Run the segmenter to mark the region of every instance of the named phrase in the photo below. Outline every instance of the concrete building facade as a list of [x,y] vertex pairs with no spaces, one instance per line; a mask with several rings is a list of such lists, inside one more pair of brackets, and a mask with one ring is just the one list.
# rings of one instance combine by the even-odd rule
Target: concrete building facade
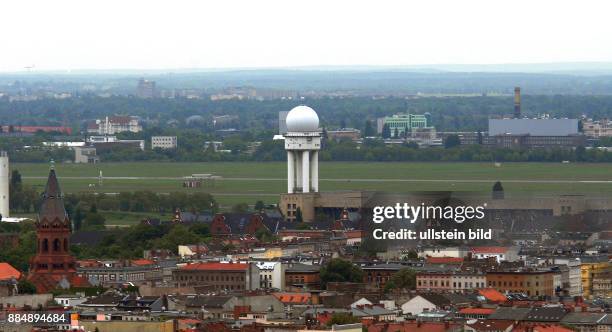
[[523,293],[529,296],[555,296],[554,279],[555,272],[549,271],[493,271],[487,273],[486,278],[488,287],[493,288],[503,293]]
[[176,149],[178,145],[177,144],[177,137],[175,136],[152,136],[151,139],[151,148],[153,149],[157,148],[164,149]]

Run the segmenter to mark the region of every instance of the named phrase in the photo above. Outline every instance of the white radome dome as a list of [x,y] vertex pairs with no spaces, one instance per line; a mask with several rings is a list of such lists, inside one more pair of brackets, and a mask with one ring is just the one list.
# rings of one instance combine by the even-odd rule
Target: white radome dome
[[307,106],[302,105],[295,107],[287,114],[286,120],[287,132],[313,132],[318,131],[319,127],[319,119],[317,113],[311,108]]

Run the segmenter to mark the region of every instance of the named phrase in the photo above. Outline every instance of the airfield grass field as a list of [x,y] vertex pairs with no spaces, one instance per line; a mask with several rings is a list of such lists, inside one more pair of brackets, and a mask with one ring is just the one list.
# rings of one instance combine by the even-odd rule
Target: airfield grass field
[[[500,179],[507,193],[568,194],[591,194],[612,195],[612,164],[506,163],[496,166],[491,163],[432,163],[320,162],[320,191],[349,190],[378,190],[390,192],[401,192],[439,190],[490,191],[494,182]],[[147,190],[164,193],[178,191],[202,191],[211,193],[221,202],[235,202],[250,197],[249,202],[259,199],[272,203],[276,201],[278,194],[286,191],[286,164],[282,162],[214,162],[192,163],[136,162],[132,163],[70,164],[56,164],[56,170],[64,192],[98,192],[115,193],[124,191]],[[43,189],[49,164],[17,163],[10,166],[21,173],[24,183]],[[193,174],[210,174],[221,177],[216,180],[206,181],[200,189],[182,188],[182,177]],[[101,170],[103,175],[102,186],[98,186],[98,177]]]
[[[599,196],[612,196],[612,164],[558,163],[504,163],[497,166],[492,163],[355,162],[320,162],[320,191],[357,190],[380,191],[399,193],[419,191],[453,191],[490,192],[495,181],[500,180],[507,195],[542,195],[581,194]],[[235,204],[243,202],[253,205],[258,199],[268,203],[278,203],[278,194],[286,192],[286,164],[282,162],[213,162],[191,163],[159,162],[126,162],[120,163],[81,164],[55,164],[62,189],[65,193],[83,192],[116,193],[127,191],[148,190],[160,193],[167,193],[179,191],[193,192],[200,191],[211,193],[225,211]],[[10,168],[20,171],[24,183],[35,186],[39,192],[43,190],[50,165],[42,163],[13,163]],[[107,225],[130,225],[141,219],[144,215],[107,212]],[[213,181],[205,181],[201,188],[182,188],[182,177],[193,174],[209,174],[220,177]],[[100,170],[103,176],[102,185],[98,185]]]

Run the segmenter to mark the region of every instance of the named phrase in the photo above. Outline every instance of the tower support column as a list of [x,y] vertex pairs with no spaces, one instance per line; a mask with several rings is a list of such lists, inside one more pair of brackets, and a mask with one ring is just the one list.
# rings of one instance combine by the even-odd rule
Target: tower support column
[[319,191],[319,187],[318,162],[318,151],[316,150],[312,151],[311,170],[311,183],[313,192],[317,192]]
[[305,193],[310,192],[310,159],[309,157],[310,151],[307,151],[307,150],[302,152],[302,191]]
[[302,174],[303,170],[302,163],[302,151],[294,151],[294,155],[295,161],[294,160],[295,168],[295,174],[296,180],[294,188],[302,188],[302,179],[303,175]]
[[294,152],[288,149],[287,154],[287,163],[288,167],[287,171],[288,177],[288,193],[294,193],[295,183],[295,161]]

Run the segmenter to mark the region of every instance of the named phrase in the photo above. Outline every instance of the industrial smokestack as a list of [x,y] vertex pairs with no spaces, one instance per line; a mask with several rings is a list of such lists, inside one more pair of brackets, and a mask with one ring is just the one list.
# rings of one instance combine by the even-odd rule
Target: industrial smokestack
[[521,114],[521,102],[520,87],[515,87],[514,92],[514,118],[516,118],[518,119],[522,117]]

